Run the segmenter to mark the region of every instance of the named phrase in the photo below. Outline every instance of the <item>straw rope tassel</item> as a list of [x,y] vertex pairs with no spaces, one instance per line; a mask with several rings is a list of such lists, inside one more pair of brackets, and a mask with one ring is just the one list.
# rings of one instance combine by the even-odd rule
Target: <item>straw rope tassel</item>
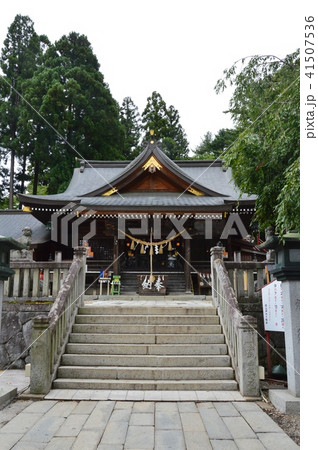
[[155,276],[153,274],[153,252],[152,235],[152,229],[151,227],[150,236],[150,249],[149,253],[150,257],[150,281],[152,284],[155,280]]

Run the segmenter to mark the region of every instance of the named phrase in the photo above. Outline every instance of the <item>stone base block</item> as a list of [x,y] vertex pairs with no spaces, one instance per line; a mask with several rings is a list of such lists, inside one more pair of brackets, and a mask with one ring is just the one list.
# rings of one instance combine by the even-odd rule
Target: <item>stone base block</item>
[[17,395],[17,388],[8,387],[4,386],[5,387],[0,387],[0,409],[1,409],[10,403]]
[[294,396],[286,389],[269,389],[269,398],[271,402],[275,407],[277,409],[281,412],[287,414],[300,414],[300,398]]

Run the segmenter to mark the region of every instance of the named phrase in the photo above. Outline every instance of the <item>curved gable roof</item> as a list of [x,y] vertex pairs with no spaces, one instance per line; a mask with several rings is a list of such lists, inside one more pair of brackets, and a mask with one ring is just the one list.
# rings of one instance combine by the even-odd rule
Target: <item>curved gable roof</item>
[[93,197],[105,194],[104,193],[113,189],[113,193],[122,188],[122,186],[131,182],[131,177],[142,174],[145,171],[144,166],[150,158],[154,157],[156,161],[164,167],[173,178],[175,182],[179,182],[180,186],[180,190],[185,192],[193,190],[198,191],[203,195],[206,195],[214,197],[227,197],[227,195],[218,192],[200,183],[194,178],[193,178],[185,171],[165,154],[159,147],[158,143],[154,142],[155,143],[148,143],[143,151],[119,173],[105,185],[99,188],[86,193],[82,196],[89,197]]

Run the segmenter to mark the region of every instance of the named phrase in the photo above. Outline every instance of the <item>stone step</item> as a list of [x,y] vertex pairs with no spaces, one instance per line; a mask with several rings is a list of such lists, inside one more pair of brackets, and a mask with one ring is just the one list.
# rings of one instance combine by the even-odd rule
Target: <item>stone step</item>
[[58,378],[100,379],[135,380],[172,380],[176,381],[187,380],[232,380],[234,377],[234,370],[230,367],[204,367],[200,368],[192,367],[132,367],[106,366],[100,367],[96,366],[92,367],[88,366],[60,366],[58,369]]
[[143,344],[133,344],[129,343],[123,344],[91,344],[69,343],[66,348],[66,353],[72,354],[109,355],[188,355],[227,355],[227,344],[222,344],[152,344],[147,345]]
[[[150,316],[165,315],[169,316],[172,315],[176,316],[177,315],[216,315],[216,308],[212,307],[207,301],[207,306],[199,307],[192,307],[185,304],[186,302],[175,301],[179,304],[175,306],[171,306],[171,302],[169,302],[169,306],[164,306],[164,300],[162,300],[163,306],[146,306],[142,305],[138,306],[129,306],[121,304],[117,306],[104,305],[86,306],[79,308],[78,315],[82,314],[86,315],[90,314],[97,315],[103,315],[107,314],[120,316],[129,314],[134,315],[145,315]],[[144,297],[140,297],[141,302],[143,298]],[[128,301],[124,303],[130,303]]]
[[142,391],[151,390],[181,390],[194,391],[198,390],[203,391],[237,391],[237,383],[233,380],[202,380],[198,381],[192,380],[170,381],[162,380],[157,381],[149,380],[121,380],[83,379],[65,379],[62,378],[54,380],[53,384],[53,388],[58,389],[68,389],[109,390],[138,390]]
[[133,324],[137,325],[141,324],[148,325],[197,325],[195,324],[206,325],[210,324],[219,325],[219,317],[216,315],[202,316],[204,315],[155,315],[121,315],[95,315],[91,314],[87,315],[82,314],[77,316],[75,322],[77,324]]
[[61,366],[107,366],[130,367],[184,367],[216,367],[221,368],[230,366],[230,357],[227,355],[213,355],[215,356],[199,355],[184,356],[176,355],[170,356],[162,355],[158,356],[150,355],[115,355],[93,354],[63,354],[61,362]]
[[80,308],[71,333],[53,386],[60,389],[165,390],[237,390],[237,385],[221,326],[215,308],[211,306],[211,302],[200,301],[198,306],[182,297],[175,301],[166,301],[165,298],[146,301],[142,296],[137,300],[130,302],[112,298],[108,305],[106,301]]
[[159,335],[151,334],[99,334],[89,333],[91,334],[83,333],[71,333],[69,337],[69,343],[114,344],[170,344],[223,344],[225,341],[223,334],[163,334]]
[[214,333],[221,334],[221,325],[127,325],[105,324],[74,324],[72,330],[73,333],[101,333],[105,334],[112,333],[118,334],[123,333],[128,334],[132,333],[133,334],[139,333],[146,334],[170,334],[174,333],[179,334],[185,334],[189,333],[198,334],[212,334]]

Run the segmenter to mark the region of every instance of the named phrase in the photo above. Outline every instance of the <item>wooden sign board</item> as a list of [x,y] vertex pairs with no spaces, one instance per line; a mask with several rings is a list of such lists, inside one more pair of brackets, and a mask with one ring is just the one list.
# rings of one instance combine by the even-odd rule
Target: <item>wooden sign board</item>
[[155,279],[151,284],[150,281],[150,275],[137,275],[138,281],[138,285],[139,295],[166,295],[167,281],[168,276],[166,275],[155,275]]

